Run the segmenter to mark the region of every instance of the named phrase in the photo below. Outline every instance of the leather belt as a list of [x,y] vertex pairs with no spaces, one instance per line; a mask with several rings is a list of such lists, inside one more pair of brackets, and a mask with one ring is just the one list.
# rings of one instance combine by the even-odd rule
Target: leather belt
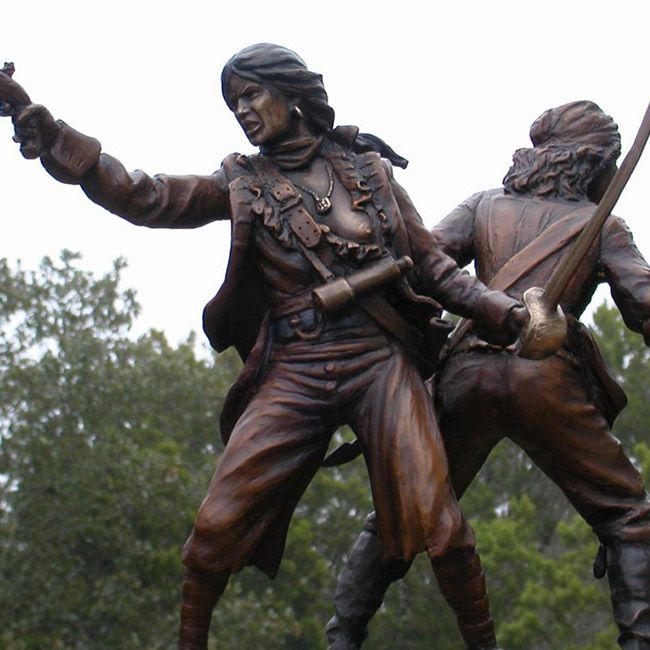
[[275,339],[280,341],[299,340],[310,340],[318,338],[323,332],[348,328],[360,327],[372,322],[368,315],[361,309],[356,309],[342,313],[324,315],[314,308],[307,308],[291,314],[272,320],[272,328]]

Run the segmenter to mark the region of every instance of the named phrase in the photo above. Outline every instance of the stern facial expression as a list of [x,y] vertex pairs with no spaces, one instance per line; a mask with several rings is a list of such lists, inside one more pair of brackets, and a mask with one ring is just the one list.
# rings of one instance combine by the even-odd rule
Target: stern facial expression
[[288,99],[278,93],[274,93],[264,85],[235,76],[229,81],[228,88],[229,104],[250,143],[257,146],[271,143],[290,133],[292,124],[291,107]]

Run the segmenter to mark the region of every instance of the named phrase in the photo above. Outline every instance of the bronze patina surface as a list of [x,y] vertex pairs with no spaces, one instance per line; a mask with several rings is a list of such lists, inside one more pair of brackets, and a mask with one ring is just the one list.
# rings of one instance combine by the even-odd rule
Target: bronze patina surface
[[[204,329],[215,350],[235,345],[246,365],[227,397],[221,420],[226,447],[183,552],[185,571],[179,645],[184,650],[206,648],[212,611],[233,572],[254,564],[273,578],[278,568],[292,511],[321,463],[334,430],[342,424],[352,425],[366,456],[384,558],[409,558],[424,550],[430,555],[442,587],[459,616],[468,647],[483,650],[497,647],[473,534],[459,509],[449,478],[447,462],[433,406],[424,381],[432,366],[427,356],[427,324],[440,313],[439,304],[480,324],[484,336],[495,345],[511,343],[526,318],[518,300],[486,288],[480,280],[464,273],[427,230],[403,188],[393,179],[392,166],[407,163],[379,138],[352,127],[334,127],[334,115],[321,79],[293,52],[277,45],[257,44],[235,54],[222,71],[222,94],[248,139],[260,152],[254,155],[230,154],[215,174],[180,176],[129,173],[116,158],[103,151],[99,142],[54,119],[46,108],[28,103],[10,106],[17,89],[6,73],[0,84],[0,97],[13,120],[22,152],[32,158],[35,152],[48,172],[59,181],[79,185],[90,199],[133,224],[155,228],[195,228],[219,219],[232,221],[230,261],[223,286],[204,310]],[[321,311],[313,299],[313,291],[342,278],[354,294],[330,311]]]
[[[623,219],[610,215],[578,264],[558,302],[567,318],[568,333],[558,352],[538,362],[517,356],[515,347],[498,349],[468,327],[443,362],[435,397],[454,490],[460,499],[496,444],[506,436],[516,443],[561,489],[598,537],[602,547],[593,568],[598,577],[608,576],[620,647],[630,650],[650,649],[650,503],[641,477],[610,432],[612,423],[627,401],[622,390],[611,377],[590,334],[579,319],[599,282],[607,282],[627,325],[650,343],[650,268],[640,254]],[[531,126],[532,147],[516,151],[502,188],[473,194],[431,231],[437,244],[462,266],[473,261],[480,280],[503,289],[518,300],[532,287],[547,287],[558,265],[591,218],[614,175],[621,148],[617,124],[591,101],[576,101],[544,112]],[[410,561],[382,562],[375,522],[371,514],[338,581],[334,617],[328,625],[330,648],[340,650],[359,648],[366,634],[366,627],[391,583],[406,574]]]

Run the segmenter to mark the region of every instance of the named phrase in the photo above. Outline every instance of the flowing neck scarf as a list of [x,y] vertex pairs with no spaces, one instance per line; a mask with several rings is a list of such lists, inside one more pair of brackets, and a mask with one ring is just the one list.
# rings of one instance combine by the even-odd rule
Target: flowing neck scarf
[[270,159],[282,170],[290,170],[297,169],[306,165],[316,156],[320,149],[323,140],[323,136],[318,137],[312,136],[304,136],[304,137],[289,139],[274,145],[260,147],[261,154]]

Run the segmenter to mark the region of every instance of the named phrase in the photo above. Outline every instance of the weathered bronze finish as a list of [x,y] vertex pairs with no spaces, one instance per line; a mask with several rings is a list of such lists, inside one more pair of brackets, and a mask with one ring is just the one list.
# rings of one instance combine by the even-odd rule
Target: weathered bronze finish
[[[462,273],[455,262],[441,251],[400,186],[392,178],[391,163],[405,167],[406,161],[378,138],[352,127],[333,127],[334,117],[320,75],[311,72],[296,54],[278,45],[260,44],[242,50],[229,61],[222,72],[222,94],[258,155],[231,154],[214,175],[178,177],[127,172],[118,160],[102,151],[99,142],[55,120],[43,106],[14,106],[11,112],[21,150],[36,146],[47,172],[62,182],[79,184],[90,199],[138,226],[192,228],[220,219],[232,220],[231,256],[223,287],[204,309],[204,330],[217,351],[235,344],[246,365],[227,397],[221,417],[221,431],[226,447],[183,552],[185,573],[179,644],[184,650],[205,648],[213,608],[232,573],[253,564],[273,578],[278,569],[292,512],[325,455],[332,434],[339,425],[349,423],[363,443],[385,558],[409,557],[426,549],[453,608],[462,614],[468,647],[483,650],[497,647],[473,535],[456,503],[432,403],[419,370],[426,367],[409,338],[422,338],[417,325],[432,323],[440,331],[438,303],[483,325],[486,338],[497,344],[512,342],[527,316],[519,302]],[[357,294],[331,313],[319,310],[312,293],[343,278]],[[450,588],[447,577],[453,574],[467,579],[467,597]]]
[[523,300],[531,317],[519,338],[517,351],[520,356],[531,359],[543,359],[561,348],[567,336],[567,326],[559,304],[562,295],[569,284],[612,211],[640,158],[650,135],[650,104],[634,142],[620,167],[609,184],[590,220],[555,269],[546,288],[532,287],[523,293]]
[[[566,340],[556,353],[537,362],[519,357],[514,346],[502,351],[487,343],[467,322],[454,334],[437,383],[437,404],[454,490],[460,499],[493,448],[503,437],[510,437],[560,487],[600,540],[601,550],[593,567],[598,578],[608,574],[615,619],[620,631],[619,644],[626,650],[650,649],[650,503],[640,475],[611,434],[611,425],[626,402],[625,394],[610,375],[588,330],[577,321],[591,298],[597,281],[607,281],[627,325],[650,343],[650,268],[633,243],[631,234],[621,218],[611,216],[598,226],[599,236],[582,252],[558,301],[569,324]],[[445,252],[464,265],[472,260],[482,281],[519,299],[532,287],[545,287],[575,239],[586,227],[615,172],[621,142],[616,124],[592,102],[578,101],[546,111],[531,125],[532,148],[517,150],[502,189],[481,192],[469,198],[433,229],[434,238]],[[331,650],[358,649],[367,633],[367,625],[391,583],[406,574],[411,562],[382,560],[374,516],[370,516],[340,577],[335,600],[335,616],[327,626]],[[600,209],[607,215],[612,205]]]

